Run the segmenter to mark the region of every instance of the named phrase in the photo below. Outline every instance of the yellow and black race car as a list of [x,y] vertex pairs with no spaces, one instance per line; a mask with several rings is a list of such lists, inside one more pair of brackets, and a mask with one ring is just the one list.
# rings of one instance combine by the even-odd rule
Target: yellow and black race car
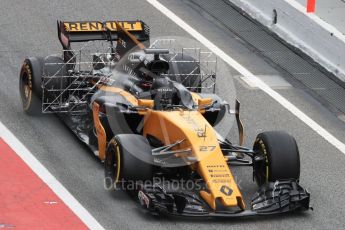
[[[44,58],[32,57],[25,60],[20,73],[20,91],[24,110],[27,114],[48,113],[56,113],[78,137],[105,163],[105,184],[108,188],[125,187],[131,185],[143,207],[153,213],[163,213],[186,216],[219,216],[230,217],[272,214],[300,210],[309,210],[310,194],[299,185],[300,167],[299,151],[295,139],[290,135],[281,131],[264,132],[258,135],[252,149],[242,147],[244,135],[239,113],[240,103],[236,102],[235,110],[230,110],[230,105],[215,94],[216,72],[204,70],[203,63],[215,63],[209,60],[201,60],[201,56],[208,58],[213,54],[194,49],[198,57],[188,54],[184,48],[181,52],[158,45],[162,43],[171,45],[172,40],[166,39],[150,41],[148,25],[141,21],[109,21],[105,22],[90,21],[86,22],[58,22],[58,35],[63,48],[62,57],[52,55]],[[253,195],[250,206],[246,208],[245,202],[231,169],[234,165],[252,167],[254,178],[259,187],[257,192]],[[214,127],[229,113],[234,113],[239,132],[239,145],[234,144],[218,134]],[[76,51],[71,48],[71,43],[82,44]]]

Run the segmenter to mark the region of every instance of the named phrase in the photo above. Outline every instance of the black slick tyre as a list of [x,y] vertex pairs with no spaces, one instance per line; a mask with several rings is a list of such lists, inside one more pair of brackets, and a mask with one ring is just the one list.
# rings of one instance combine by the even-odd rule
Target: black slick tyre
[[298,147],[294,137],[287,133],[282,131],[272,131],[268,132],[265,132],[258,135],[254,144],[253,150],[259,154],[264,160],[254,164],[254,177],[258,185],[260,186],[268,182],[274,182],[278,180],[286,180],[290,179],[299,181],[300,171],[300,160]]
[[32,115],[36,115],[41,113],[41,102],[42,90],[41,86],[42,80],[43,62],[44,64],[43,58],[32,57],[24,60],[20,73],[19,85],[19,89],[23,107],[23,109],[27,114]]
[[140,135],[130,134],[122,134],[115,136],[109,143],[106,152],[106,156],[104,164],[105,168],[105,185],[107,189],[113,190],[115,185],[121,182],[132,183],[143,182],[147,180],[152,180],[153,174],[153,159],[150,146],[146,138]]

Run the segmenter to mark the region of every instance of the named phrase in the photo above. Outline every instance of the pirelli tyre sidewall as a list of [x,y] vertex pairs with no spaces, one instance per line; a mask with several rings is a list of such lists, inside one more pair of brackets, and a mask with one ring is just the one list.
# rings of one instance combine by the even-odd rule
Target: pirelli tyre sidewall
[[24,60],[20,73],[19,89],[23,107],[23,109],[27,114],[34,115],[41,113],[41,98],[42,94],[41,83],[41,79],[43,67],[43,62],[44,64],[43,58],[33,57]]
[[283,131],[271,131],[269,132],[260,133],[257,137],[253,149],[264,157],[264,161],[254,164],[254,177],[258,185],[260,186],[268,182],[274,182],[278,180],[284,180],[288,179],[299,180],[300,172],[300,159],[298,147],[296,142],[294,138],[289,134]]
[[[122,134],[116,136],[109,141],[106,152],[106,156],[104,164],[105,170],[105,185],[107,189],[113,190],[116,185],[120,183],[131,183],[144,182],[152,179],[153,175],[153,160],[150,146],[146,138],[140,135],[130,134]],[[131,151],[135,145],[140,147],[134,149],[140,149],[140,151]],[[137,156],[141,155],[142,160]]]

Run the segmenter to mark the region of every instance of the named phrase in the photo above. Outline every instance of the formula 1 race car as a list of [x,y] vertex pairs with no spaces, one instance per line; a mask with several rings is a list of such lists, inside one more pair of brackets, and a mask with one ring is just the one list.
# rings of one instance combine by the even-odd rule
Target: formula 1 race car
[[[170,47],[174,39],[164,39],[151,41],[148,27],[143,21],[109,21],[105,22],[89,21],[87,22],[58,22],[58,36],[63,48],[62,57],[52,55],[44,58],[32,57],[25,60],[20,73],[20,90],[24,111],[30,115],[42,113],[54,113],[104,162],[105,172],[105,183],[108,188],[117,188],[123,181],[125,186],[131,183],[135,185],[135,192],[142,206],[150,212],[186,216],[218,216],[229,217],[274,214],[309,209],[310,194],[299,185],[300,167],[299,151],[295,139],[290,135],[281,131],[264,132],[258,135],[252,149],[243,147],[244,132],[240,116],[240,104],[237,100],[233,111],[228,103],[216,95],[216,71],[209,68],[212,63],[216,66],[217,59],[212,53],[198,48],[183,48],[177,51]],[[247,166],[253,168],[253,177],[259,188],[252,198],[250,208],[246,209],[245,201],[233,175],[232,166]],[[237,145],[218,134],[215,128],[228,114],[234,114],[239,132],[239,144]],[[81,49],[72,49],[70,44],[81,45]],[[177,180],[178,186],[170,185]],[[187,183],[195,185],[188,188]]]

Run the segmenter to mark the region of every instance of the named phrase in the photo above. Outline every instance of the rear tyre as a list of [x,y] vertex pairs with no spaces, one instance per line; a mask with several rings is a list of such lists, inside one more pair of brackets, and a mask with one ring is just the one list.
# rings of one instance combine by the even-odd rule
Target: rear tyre
[[254,144],[253,150],[259,154],[263,160],[258,162],[254,163],[254,177],[258,185],[260,186],[268,182],[274,182],[278,180],[284,180],[288,179],[299,180],[300,172],[300,160],[298,147],[294,137],[285,132],[281,131],[272,131],[268,132],[265,132],[258,135]]
[[111,139],[109,143],[107,148],[105,161],[104,163],[105,167],[105,185],[107,189],[113,190],[115,185],[121,182],[132,183],[137,183],[142,181],[151,180],[153,176],[153,159],[152,155],[151,148],[146,138],[140,135],[128,134],[121,134],[123,135],[118,135]]
[[41,113],[41,104],[42,88],[41,88],[43,68],[43,62],[44,64],[43,58],[36,57],[33,57],[25,59],[20,72],[19,89],[23,107],[23,109],[27,114],[32,115],[36,115]]
[[[32,57],[25,59],[21,69],[20,74],[19,89],[23,107],[23,109],[27,114],[32,115],[38,115],[42,113],[42,96],[43,92],[42,85],[42,75],[44,74],[47,76],[64,76],[67,74],[65,66],[63,61],[60,57],[52,56],[47,56],[46,58],[38,57]],[[67,87],[68,83],[68,79],[64,78],[56,78],[49,81],[49,83],[45,85],[45,88],[63,89]],[[45,94],[45,97],[55,98],[58,95],[49,95]]]

